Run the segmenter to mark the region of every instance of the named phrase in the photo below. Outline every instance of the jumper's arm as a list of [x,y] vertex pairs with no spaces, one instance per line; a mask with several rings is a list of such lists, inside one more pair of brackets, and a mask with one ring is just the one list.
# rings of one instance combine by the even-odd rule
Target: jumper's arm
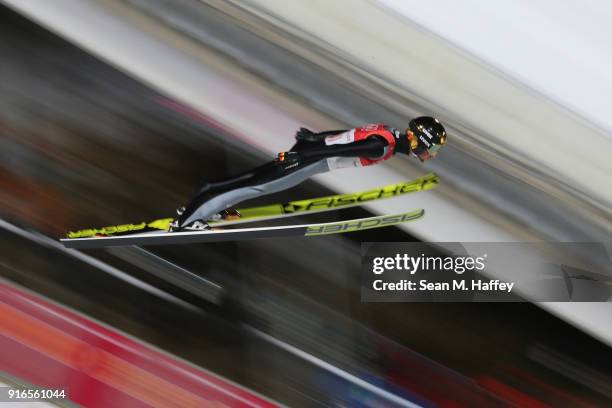
[[291,166],[297,163],[312,163],[332,157],[364,157],[373,159],[378,158],[384,155],[388,144],[386,140],[381,137],[375,135],[364,140],[345,144],[327,145],[321,142],[315,143],[300,141],[288,152],[279,153],[275,163]]
[[323,142],[326,137],[343,133],[348,130],[333,130],[322,132],[316,133],[306,128],[301,127],[296,133],[295,137],[297,141],[312,142]]
[[377,158],[383,156],[385,152],[385,147],[389,144],[381,137],[374,136],[364,140],[347,144],[329,145],[317,145],[312,147],[308,147],[298,150],[301,158],[305,160],[320,160],[332,157],[358,157]]

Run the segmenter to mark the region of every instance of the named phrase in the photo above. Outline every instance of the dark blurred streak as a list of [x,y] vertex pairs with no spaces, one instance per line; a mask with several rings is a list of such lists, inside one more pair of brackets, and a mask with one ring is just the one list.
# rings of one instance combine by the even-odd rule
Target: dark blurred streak
[[127,284],[134,286],[151,294],[167,301],[173,302],[197,312],[199,310],[180,299],[175,297],[124,272],[93,257],[75,250],[65,248],[57,241],[38,233],[25,230],[0,219],[0,228],[7,232],[11,233],[39,245],[59,252],[78,261],[82,262],[94,268],[99,271],[106,273],[123,281]]
[[600,371],[593,369],[563,353],[554,350],[541,344],[537,344],[529,348],[527,353],[530,358],[536,362],[557,373],[571,380],[581,384],[601,394],[612,400],[612,377]]
[[107,251],[113,255],[142,269],[171,284],[190,292],[199,297],[212,303],[219,304],[224,291],[222,287],[209,280],[156,255],[142,248],[130,246],[131,247],[116,247],[108,248]]

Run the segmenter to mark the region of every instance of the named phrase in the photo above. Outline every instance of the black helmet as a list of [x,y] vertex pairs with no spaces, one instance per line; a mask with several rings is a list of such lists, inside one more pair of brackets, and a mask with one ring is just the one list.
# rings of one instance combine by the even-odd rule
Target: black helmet
[[410,138],[412,152],[419,157],[425,151],[429,152],[429,156],[435,157],[440,149],[446,142],[446,131],[443,125],[436,118],[425,116],[413,119],[409,123],[409,127],[405,133],[413,132],[414,137]]

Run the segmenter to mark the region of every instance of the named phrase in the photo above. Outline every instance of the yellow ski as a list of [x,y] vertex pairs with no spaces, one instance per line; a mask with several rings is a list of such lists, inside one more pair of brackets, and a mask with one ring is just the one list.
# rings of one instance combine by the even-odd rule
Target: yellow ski
[[[373,201],[396,197],[406,194],[428,190],[436,187],[439,183],[439,177],[434,173],[430,173],[422,177],[414,180],[393,184],[370,190],[346,194],[333,195],[262,206],[238,209],[239,217],[229,219],[219,216],[215,219],[207,221],[208,224],[215,227],[283,218],[292,216],[305,215],[358,206]],[[163,218],[148,222],[142,222],[134,224],[125,224],[86,229],[68,233],[67,238],[84,238],[88,237],[122,235],[158,230],[167,231],[174,218]]]

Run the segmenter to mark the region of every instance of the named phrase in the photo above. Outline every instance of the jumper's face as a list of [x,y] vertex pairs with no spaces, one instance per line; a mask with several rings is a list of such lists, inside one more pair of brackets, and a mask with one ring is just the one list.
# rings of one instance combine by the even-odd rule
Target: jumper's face
[[435,144],[430,146],[429,148],[425,148],[421,142],[420,144],[418,138],[412,131],[408,130],[406,133],[408,139],[410,143],[412,153],[422,162],[429,160],[437,156],[438,152],[445,143],[446,139],[445,137],[442,138],[439,144]]
[[411,151],[421,162],[423,162],[432,158],[436,156],[431,154],[427,149],[421,147],[419,143],[416,135],[411,131],[407,129],[406,135],[410,143]]

